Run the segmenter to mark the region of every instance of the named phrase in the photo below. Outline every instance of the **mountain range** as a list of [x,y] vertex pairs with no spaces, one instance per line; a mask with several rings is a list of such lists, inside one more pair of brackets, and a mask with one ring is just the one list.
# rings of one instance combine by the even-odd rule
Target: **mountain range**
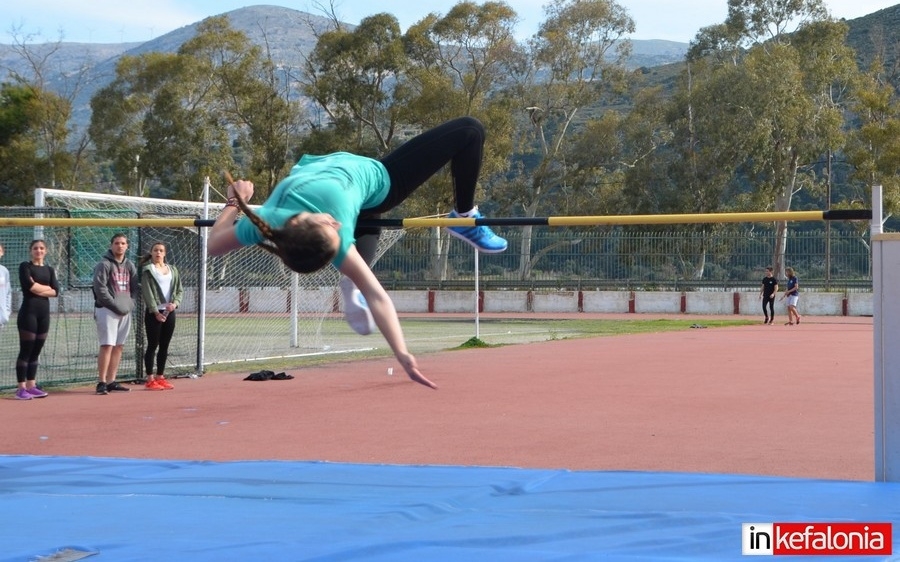
[[[77,130],[86,127],[90,120],[90,99],[94,93],[114,79],[117,61],[124,55],[138,55],[150,52],[175,53],[184,42],[195,36],[200,21],[143,43],[98,44],[92,43],[53,43],[26,45],[38,60],[53,52],[42,71],[44,88],[74,100],[72,126]],[[330,28],[332,22],[327,18],[288,8],[257,4],[225,13],[232,27],[246,34],[251,41],[259,45],[265,44],[276,64],[289,68],[301,67],[303,56],[315,46],[317,34]],[[865,64],[882,45],[892,45],[900,36],[900,4],[847,22],[850,29],[847,42],[857,50],[861,64]],[[668,67],[670,72],[662,71],[661,75],[667,75],[682,62],[689,44],[662,40],[632,40],[632,55],[627,64],[630,69]],[[9,76],[17,74],[33,80],[32,68],[14,45],[0,44],[0,80],[9,81]],[[75,77],[80,77],[81,82],[75,83]]]
[[[52,52],[47,68],[42,69],[45,88],[73,100],[73,126],[77,128],[86,127],[90,119],[90,100],[94,93],[114,79],[117,61],[124,55],[139,55],[150,52],[174,53],[184,43],[195,35],[200,22],[195,22],[144,43],[98,44],[92,43],[52,43],[25,45],[41,60]],[[244,33],[255,44],[266,45],[277,64],[290,68],[300,67],[304,56],[314,48],[317,34],[330,28],[332,23],[329,19],[293,9],[266,5],[256,5],[242,8],[225,13],[232,27]],[[634,68],[643,66],[650,67],[676,62],[682,59],[688,47],[686,43],[658,40],[633,41],[633,54],[628,65]],[[28,62],[13,45],[0,44],[0,71],[5,81],[12,72],[32,80],[33,74]],[[75,84],[75,76],[87,77],[87,81]],[[81,70],[88,68],[86,76]]]

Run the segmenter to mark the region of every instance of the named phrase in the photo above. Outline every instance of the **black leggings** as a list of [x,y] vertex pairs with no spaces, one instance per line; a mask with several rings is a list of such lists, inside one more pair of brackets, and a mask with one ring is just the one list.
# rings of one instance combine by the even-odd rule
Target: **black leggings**
[[[773,295],[763,295],[762,302],[762,307],[764,314],[767,318],[774,318],[774,300]],[[769,312],[766,311],[768,305]]]
[[35,380],[38,366],[38,359],[48,335],[50,324],[49,304],[38,301],[32,301],[34,304],[23,306],[20,310],[17,317],[17,326],[19,333],[19,351],[15,366],[17,383],[22,383]]
[[[144,358],[145,372],[147,376],[154,375],[164,375],[169,346],[175,329],[176,313],[171,311],[164,322],[157,321],[154,313],[146,312],[144,317],[147,342]],[[157,370],[153,371],[154,354],[156,358]]]
[[[406,142],[380,160],[387,170],[392,184],[385,201],[376,208],[363,210],[359,218],[379,218],[382,213],[398,206],[431,177],[449,163],[454,183],[456,211],[466,212],[474,208],[474,196],[482,163],[485,134],[484,127],[476,118],[462,117],[450,121],[424,132]],[[372,264],[381,228],[375,227],[356,227],[354,235],[357,240],[357,248],[367,263]]]

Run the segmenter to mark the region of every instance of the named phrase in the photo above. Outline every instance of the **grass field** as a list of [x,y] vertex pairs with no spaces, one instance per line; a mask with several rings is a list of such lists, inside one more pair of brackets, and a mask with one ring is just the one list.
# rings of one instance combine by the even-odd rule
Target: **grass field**
[[[501,319],[480,319],[477,339],[474,321],[470,319],[435,318],[403,318],[401,322],[410,352],[417,354],[474,347],[512,345],[554,340],[687,330],[700,326],[707,328],[748,325],[757,323],[747,319],[722,320],[672,319],[532,319],[525,318]],[[246,364],[232,363],[207,366],[207,372],[230,372],[251,368],[281,371],[338,361],[392,356],[391,352],[383,338],[379,334],[363,337],[353,334],[347,327],[346,331],[361,346],[372,346],[368,349],[333,355],[317,355],[281,358],[276,360],[256,361]],[[346,328],[346,324],[340,319],[341,326]]]
[[[391,352],[380,333],[364,337],[354,334],[341,317],[318,318],[320,336],[311,339],[302,332],[296,347],[290,344],[290,320],[286,317],[211,316],[207,320],[204,338],[205,373],[244,371],[264,369],[280,371],[337,361],[390,356]],[[580,319],[480,318],[477,331],[473,318],[436,317],[404,317],[401,322],[410,352],[420,354],[458,348],[513,345],[542,341],[689,329],[693,326],[715,327],[753,324],[752,320],[646,319]],[[86,315],[57,316],[42,355],[38,378],[39,383],[50,386],[91,382],[96,380],[96,333],[93,319]],[[169,357],[167,374],[171,376],[194,374],[197,354],[197,317],[186,315],[179,318]],[[14,366],[17,350],[15,330],[7,329],[0,336],[0,364],[9,367],[0,369],[0,391],[15,388]],[[126,346],[119,372],[120,380],[131,380],[137,376],[138,352],[134,342],[136,329],[133,324],[132,334]]]

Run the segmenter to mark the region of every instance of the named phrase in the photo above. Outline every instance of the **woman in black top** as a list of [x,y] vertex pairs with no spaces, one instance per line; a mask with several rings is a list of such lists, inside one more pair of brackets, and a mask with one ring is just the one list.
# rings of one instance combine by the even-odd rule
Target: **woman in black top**
[[46,246],[43,240],[33,240],[30,246],[31,260],[21,263],[19,267],[19,280],[23,295],[22,303],[18,313],[17,324],[19,333],[20,347],[15,367],[18,387],[15,397],[21,400],[44,397],[48,394],[36,386],[36,378],[38,359],[49,332],[50,322],[50,307],[49,298],[58,296],[58,284],[55,272],[52,267],[45,265]]

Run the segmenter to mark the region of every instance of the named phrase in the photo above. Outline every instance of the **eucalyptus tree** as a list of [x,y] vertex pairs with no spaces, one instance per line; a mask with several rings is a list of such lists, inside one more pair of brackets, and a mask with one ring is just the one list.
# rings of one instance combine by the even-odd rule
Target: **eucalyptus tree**
[[[514,136],[522,143],[518,148],[522,156],[516,176],[506,183],[506,200],[525,216],[534,217],[541,211],[552,212],[554,195],[566,189],[572,171],[567,160],[567,145],[574,137],[577,120],[586,109],[596,106],[606,95],[621,92],[626,80],[624,63],[630,51],[630,43],[626,37],[635,30],[634,22],[622,6],[611,0],[553,0],[545,9],[546,18],[527,46],[527,56],[518,90],[520,132]],[[523,227],[521,239],[519,277],[526,278],[532,250],[532,227]]]
[[176,54],[149,53],[135,57],[123,57],[117,64],[117,78],[93,97],[91,135],[100,157],[108,159],[119,182],[130,196],[150,196],[149,184],[155,184],[153,196],[199,200],[203,178],[232,167],[231,146],[222,113],[215,110],[210,75],[198,73],[198,61]]
[[315,47],[306,60],[303,72],[304,92],[324,112],[328,119],[326,126],[352,127],[352,137],[343,141],[342,149],[374,155],[382,154],[391,147],[399,125],[398,116],[404,103],[398,99],[407,62],[398,21],[393,15],[382,13],[364,18],[352,31],[339,26],[320,35]]
[[[867,206],[871,208],[871,187],[877,185],[882,186],[882,217],[876,217],[883,222],[900,210],[900,103],[896,82],[896,67],[889,68],[880,55],[875,57],[868,69],[861,73],[854,85],[854,98],[853,113],[858,126],[850,132],[845,154],[847,159],[853,166],[852,177],[858,180],[865,188],[852,194],[849,200],[840,205],[849,208]],[[852,225],[860,243],[869,248],[871,242],[866,235],[868,230],[866,223],[859,222]],[[869,268],[871,273],[872,264],[871,253],[869,253]]]
[[115,79],[92,98],[91,136],[101,156],[111,161],[117,177],[134,194],[147,195],[148,180],[157,184],[156,195],[198,200],[205,177],[211,176],[219,180],[221,171],[227,169],[256,181],[260,197],[265,197],[288,165],[288,148],[296,121],[296,104],[281,97],[271,61],[240,32],[233,30],[223,15],[201,21],[197,35],[182,45],[177,54],[149,53],[120,59]]
[[[848,134],[848,139],[844,152],[847,161],[853,167],[850,177],[856,180],[847,199],[837,204],[838,208],[872,208],[872,187],[879,184],[882,188],[882,217],[875,217],[883,222],[900,210],[900,122],[900,101],[895,87],[892,83],[892,73],[887,70],[880,56],[876,56],[868,69],[860,73],[853,86],[854,91],[852,109],[855,126]],[[860,221],[849,225],[862,245],[870,250],[869,225]],[[867,254],[870,275],[872,266],[871,252]]]
[[217,123],[219,130],[204,131],[196,142],[230,142],[235,151],[232,156],[245,177],[254,177],[260,198],[265,197],[293,163],[290,148],[298,139],[301,110],[299,102],[290,100],[288,79],[280,77],[279,68],[275,63],[265,41],[260,45],[253,45],[244,34],[231,28],[226,17],[218,16],[204,21],[197,35],[181,47],[179,55],[191,63],[190,72],[209,77],[199,83],[197,92],[210,93],[205,104],[206,113],[203,117],[207,123]]
[[[302,147],[319,151],[344,150],[379,156],[391,150],[415,133],[455,117],[471,115],[483,120],[488,133],[482,177],[495,175],[504,169],[511,144],[511,112],[499,94],[517,48],[514,38],[515,12],[504,3],[491,1],[481,5],[461,1],[445,15],[429,14],[402,35],[395,17],[388,14],[377,14],[364,19],[352,31],[339,25],[319,35],[316,46],[306,61],[304,91],[327,117],[328,123],[315,125]],[[453,192],[448,175],[438,175],[421,188],[398,212],[430,213],[446,212]],[[435,275],[440,275],[445,263],[444,238],[432,236]]]
[[523,54],[515,39],[516,13],[507,3],[492,1],[479,4],[468,1],[462,1],[453,6],[446,15],[430,14],[410,27],[404,38],[404,45],[411,64],[408,73],[410,117],[417,122],[433,124],[456,116],[476,114],[502,101],[498,94],[512,85],[511,68],[521,63]]
[[141,155],[153,149],[144,136],[143,123],[154,102],[154,97],[172,77],[180,74],[177,56],[163,53],[149,53],[139,56],[122,56],[117,63],[115,79],[95,94],[91,100],[92,115],[89,130],[98,158],[109,162],[113,174],[126,193],[137,196],[144,195],[148,170],[139,170]]
[[38,118],[34,108],[37,101],[37,96],[32,88],[25,86],[5,83],[0,86],[0,205],[30,205],[33,195],[33,188],[40,183],[41,170],[44,159],[40,156],[34,131]]
[[[723,56],[721,65],[706,59],[688,60],[672,96],[663,103],[658,127],[665,138],[627,174],[625,189],[630,208],[641,213],[710,213],[747,209],[740,169],[749,150],[744,133],[755,126],[755,112],[737,110],[743,102],[742,94],[748,87],[742,66],[729,61],[730,56]],[[718,244],[724,239],[719,235],[728,225],[696,224],[678,228],[692,236],[682,237],[673,266],[680,277],[699,281],[707,277],[707,261],[711,250],[727,251]]]
[[72,110],[77,100],[92,78],[90,71],[91,61],[77,61],[81,64],[75,71],[67,72],[60,77],[55,67],[63,41],[32,43],[36,36],[20,34],[18,27],[12,30],[13,40],[9,47],[23,62],[21,71],[9,69],[9,83],[32,90],[33,98],[29,105],[32,118],[30,130],[37,159],[41,164],[36,171],[35,180],[37,184],[65,188],[77,185],[88,170],[88,134],[72,126]]
[[[816,174],[816,163],[843,145],[843,115],[848,99],[848,87],[856,73],[853,53],[845,44],[847,25],[830,19],[822,0],[730,0],[726,23],[701,30],[690,51],[690,60],[703,63],[692,66],[691,89],[682,96],[684,125],[680,139],[687,172],[682,175],[698,193],[712,193],[706,204],[721,206],[764,208],[776,211],[789,211],[793,198],[801,189],[823,192],[824,180]],[[788,224],[780,220],[776,225],[773,260],[777,272],[783,269]]]
[[[867,186],[882,185],[884,220],[900,211],[900,101],[896,87],[891,83],[880,58],[876,57],[869,69],[861,74],[855,85],[855,102],[853,108],[859,126],[851,132],[846,154],[854,169],[853,175]],[[869,201],[869,193],[857,193],[856,200]]]
[[[487,132],[478,201],[491,201],[494,181],[506,172],[513,143],[513,112],[510,98],[503,93],[510,88],[511,68],[521,63],[522,52],[515,39],[516,12],[503,2],[486,2],[481,5],[465,1],[456,4],[444,15],[430,14],[410,27],[403,39],[409,63],[404,83],[405,102],[401,114],[404,122],[418,129],[424,129],[463,115],[471,115],[482,121]],[[448,174],[439,174],[419,189],[402,210],[412,214],[444,214],[452,208],[452,181]],[[451,240],[435,228],[431,238],[433,262],[432,275],[441,279],[446,273],[446,249]]]
[[32,205],[34,188],[42,186],[68,186],[75,182],[78,161],[64,146],[54,144],[64,142],[67,137],[67,118],[70,114],[69,102],[53,93],[38,89],[28,84],[5,84],[0,85],[0,203],[23,205]]

